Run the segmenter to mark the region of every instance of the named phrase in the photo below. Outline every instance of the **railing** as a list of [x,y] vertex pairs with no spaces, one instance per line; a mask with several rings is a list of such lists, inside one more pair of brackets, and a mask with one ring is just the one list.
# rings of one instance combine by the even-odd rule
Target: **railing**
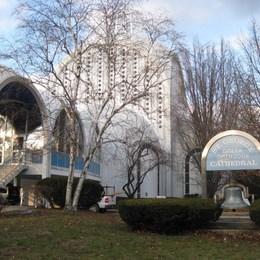
[[[15,150],[9,152],[9,156],[5,158],[3,162],[0,166],[0,186],[4,186],[14,178],[22,171],[28,168],[29,165],[34,164],[42,164],[43,160],[43,150]],[[55,168],[56,167],[65,169],[69,167],[69,162],[70,162],[68,154],[52,151],[51,154],[51,166]],[[100,176],[100,164],[93,161],[91,161],[89,166],[89,170],[90,174],[92,174],[96,176]],[[77,156],[75,162],[75,170],[82,170],[84,167],[84,161],[82,157]]]
[[12,155],[10,155],[7,157],[5,159],[3,163],[0,167],[0,184],[1,186],[5,186],[15,177],[23,170],[26,168],[26,163],[24,159],[24,155],[23,151],[13,151]]
[[42,151],[33,151],[15,150],[11,152],[10,152],[8,157],[5,157],[4,161],[3,162],[0,166],[0,186],[4,186],[7,184],[14,178],[22,171],[28,168],[28,165],[32,163],[42,163]]
[[[70,160],[69,155],[64,153],[53,151],[52,150],[51,157],[51,166],[54,167],[67,169],[69,168]],[[100,176],[100,164],[97,163],[93,161],[91,161],[89,167],[89,172],[94,175],[96,176]],[[83,170],[84,168],[84,161],[83,157],[77,156],[76,155],[75,164],[75,169],[78,170]]]
[[24,156],[24,152],[21,150],[14,150],[11,154],[10,151],[8,157],[5,157],[3,162],[2,163],[2,167],[1,167],[2,169],[9,165],[14,164],[21,163],[23,160]]

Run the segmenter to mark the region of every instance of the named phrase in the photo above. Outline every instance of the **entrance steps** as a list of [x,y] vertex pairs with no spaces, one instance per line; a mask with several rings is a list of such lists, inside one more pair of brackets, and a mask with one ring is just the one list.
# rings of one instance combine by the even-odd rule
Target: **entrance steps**
[[20,173],[23,171],[28,169],[28,166],[23,164],[16,164],[12,165],[1,165],[0,170],[0,186],[3,187],[4,187],[13,179]]

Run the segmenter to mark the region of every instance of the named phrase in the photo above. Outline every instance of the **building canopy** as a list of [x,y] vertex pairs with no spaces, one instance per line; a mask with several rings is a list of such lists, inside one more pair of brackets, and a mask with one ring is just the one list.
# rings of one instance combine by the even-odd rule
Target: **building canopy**
[[25,133],[25,132],[29,133],[34,131],[38,127],[42,124],[42,119],[40,109],[35,98],[30,90],[25,86],[18,82],[11,82],[4,87],[0,92],[0,114],[7,117],[10,122],[11,122],[17,133]]

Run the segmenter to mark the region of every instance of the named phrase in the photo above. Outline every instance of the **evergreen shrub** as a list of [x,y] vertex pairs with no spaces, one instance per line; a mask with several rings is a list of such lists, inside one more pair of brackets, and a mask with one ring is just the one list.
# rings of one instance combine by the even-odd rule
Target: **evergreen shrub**
[[260,226],[260,199],[258,199],[254,201],[249,208],[249,212],[251,220],[257,225]]
[[166,199],[134,199],[121,201],[118,205],[119,213],[123,221],[127,223],[133,230],[145,230],[159,233],[172,234],[177,234],[185,230],[187,230],[207,227],[209,221],[214,219],[216,209],[216,205],[213,200],[197,198],[168,198]]
[[[36,185],[36,193],[40,194],[44,198],[50,203],[51,207],[54,207],[54,205],[61,207],[65,207],[65,198],[66,194],[67,178],[58,176],[54,176],[40,180]],[[104,189],[100,183],[90,180],[85,180],[82,189],[79,200],[79,208],[88,208],[96,203],[101,200]],[[78,180],[79,179],[75,179],[73,186],[73,194],[75,190]]]

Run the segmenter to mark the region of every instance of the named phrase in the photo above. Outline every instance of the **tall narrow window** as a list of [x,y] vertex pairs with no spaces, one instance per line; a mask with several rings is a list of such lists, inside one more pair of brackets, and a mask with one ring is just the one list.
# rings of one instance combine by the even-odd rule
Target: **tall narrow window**
[[[59,152],[65,153],[69,153],[70,149],[70,146],[72,143],[69,124],[68,121],[68,117],[66,111],[63,109],[60,113],[56,120],[56,121],[53,133],[54,141],[53,146],[53,150]],[[83,152],[83,136],[81,128],[79,122],[77,122],[76,125],[75,129],[76,133],[76,137],[74,141],[73,142],[76,148],[76,154],[77,156],[81,156]]]

